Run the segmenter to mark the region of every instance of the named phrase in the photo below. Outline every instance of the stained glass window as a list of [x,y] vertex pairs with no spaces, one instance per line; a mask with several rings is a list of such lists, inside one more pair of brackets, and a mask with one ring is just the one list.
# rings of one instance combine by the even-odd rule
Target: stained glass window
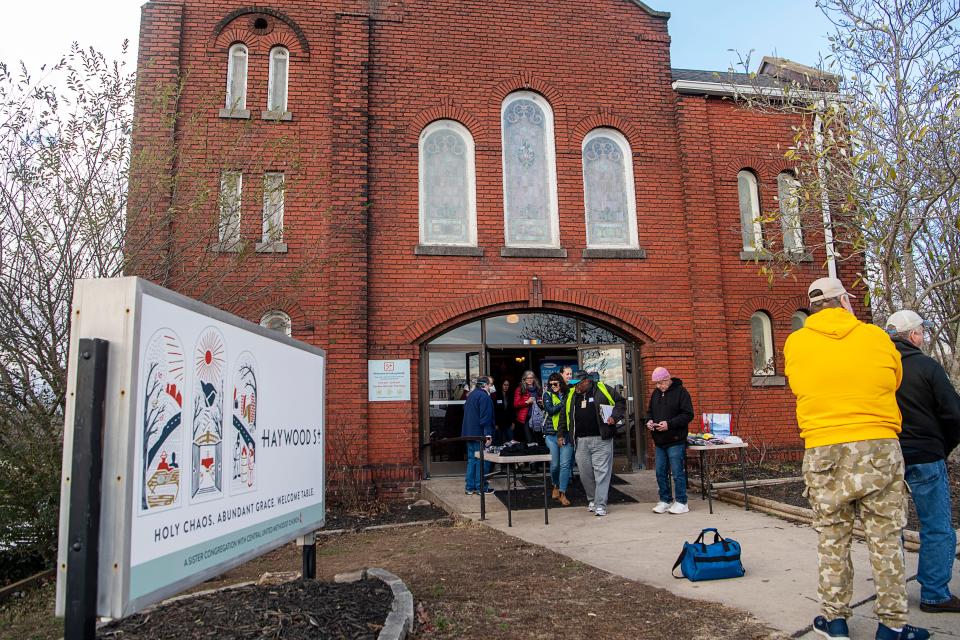
[[623,135],[611,129],[597,129],[588,134],[583,143],[583,170],[586,222],[587,247],[633,248],[638,246],[636,227],[636,212],[631,155],[629,145]]
[[738,192],[743,244],[743,251],[758,251],[763,249],[762,229],[760,219],[759,197],[757,179],[754,173],[748,170],[741,170],[738,174]]
[[531,92],[519,91],[507,97],[502,106],[502,130],[505,220],[505,241],[507,246],[534,247],[559,247],[559,231],[554,138],[552,109],[544,98]]
[[426,127],[420,137],[420,240],[422,244],[476,246],[476,205],[474,167],[474,142],[469,132],[462,124],[449,120],[439,120]]

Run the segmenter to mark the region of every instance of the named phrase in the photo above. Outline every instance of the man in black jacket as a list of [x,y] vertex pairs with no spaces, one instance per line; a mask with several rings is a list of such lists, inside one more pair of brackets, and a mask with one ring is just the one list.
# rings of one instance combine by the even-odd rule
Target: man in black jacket
[[[685,465],[687,429],[694,416],[691,396],[684,387],[681,378],[672,377],[666,368],[657,366],[652,375],[652,380],[656,388],[651,395],[646,426],[651,432],[655,446],[655,465],[659,496],[659,502],[652,509],[654,513],[682,514],[689,512]],[[671,494],[670,479],[671,474],[673,478],[673,491]]]
[[562,447],[566,441],[573,441],[576,447],[575,456],[582,483],[589,502],[588,510],[601,517],[607,515],[607,502],[613,464],[613,439],[617,431],[615,425],[623,419],[625,414],[625,400],[616,389],[593,379],[599,377],[592,373],[582,373],[575,376],[579,381],[567,395],[558,423],[558,444]]
[[960,598],[951,594],[949,588],[956,545],[956,535],[952,524],[950,491],[945,460],[960,441],[960,399],[941,365],[921,351],[924,340],[924,329],[931,325],[912,310],[900,310],[889,317],[886,328],[901,355],[903,375],[896,397],[902,416],[902,430],[899,436],[905,464],[905,478],[910,488],[920,522],[920,547],[917,577],[921,587],[921,610],[928,612],[960,612]]

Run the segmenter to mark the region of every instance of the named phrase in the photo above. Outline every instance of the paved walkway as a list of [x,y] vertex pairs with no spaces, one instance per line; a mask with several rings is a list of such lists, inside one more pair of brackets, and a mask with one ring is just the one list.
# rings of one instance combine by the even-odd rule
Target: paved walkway
[[[818,612],[816,534],[810,527],[716,501],[712,516],[698,493],[690,495],[690,513],[682,515],[654,514],[649,510],[657,500],[656,481],[652,470],[620,475],[628,484],[615,487],[637,499],[638,504],[612,505],[606,518],[597,518],[582,508],[550,508],[548,527],[543,524],[543,510],[513,511],[513,527],[508,528],[506,508],[494,497],[488,495],[486,524],[531,543],[546,546],[557,552],[617,575],[659,587],[685,597],[719,602],[748,612],[765,623],[795,638],[819,638],[809,627]],[[672,578],[670,570],[685,540],[693,540],[703,527],[715,527],[741,543],[746,575],[737,580],[694,583]],[[873,612],[873,583],[865,543],[856,540],[852,546],[855,570],[854,617],[849,621],[852,638],[874,638],[877,622]],[[423,482],[424,495],[453,512],[478,521],[480,497],[463,495],[463,478],[439,478]],[[908,582],[911,624],[929,628],[939,638],[960,638],[960,614],[929,614],[919,611],[919,587],[914,578]],[[910,578],[916,574],[917,555],[907,552],[907,567]],[[960,561],[954,566],[953,591],[960,594]],[[505,488],[504,480],[493,480],[494,488]]]

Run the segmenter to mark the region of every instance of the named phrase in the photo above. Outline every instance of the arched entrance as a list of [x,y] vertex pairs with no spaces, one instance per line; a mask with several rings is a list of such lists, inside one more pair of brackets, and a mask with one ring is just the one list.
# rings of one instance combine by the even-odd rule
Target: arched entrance
[[462,443],[445,444],[439,441],[460,435],[465,397],[477,375],[492,375],[499,390],[504,381],[509,381],[511,391],[515,388],[523,371],[532,369],[541,381],[565,365],[597,372],[604,383],[617,388],[627,399],[627,431],[615,440],[615,468],[620,473],[643,467],[645,456],[645,439],[636,427],[644,409],[637,399],[643,397],[639,372],[639,344],[610,327],[576,315],[545,310],[533,312],[519,310],[466,322],[434,338],[422,347],[420,401],[422,460],[425,477],[463,474],[465,464],[465,449]]

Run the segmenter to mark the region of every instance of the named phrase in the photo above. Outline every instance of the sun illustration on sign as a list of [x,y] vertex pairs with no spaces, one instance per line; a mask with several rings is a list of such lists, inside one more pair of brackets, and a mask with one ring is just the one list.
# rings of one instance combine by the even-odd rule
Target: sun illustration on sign
[[197,344],[195,358],[197,376],[204,380],[218,379],[221,375],[224,362],[223,356],[224,348],[222,340],[216,332],[207,332]]

